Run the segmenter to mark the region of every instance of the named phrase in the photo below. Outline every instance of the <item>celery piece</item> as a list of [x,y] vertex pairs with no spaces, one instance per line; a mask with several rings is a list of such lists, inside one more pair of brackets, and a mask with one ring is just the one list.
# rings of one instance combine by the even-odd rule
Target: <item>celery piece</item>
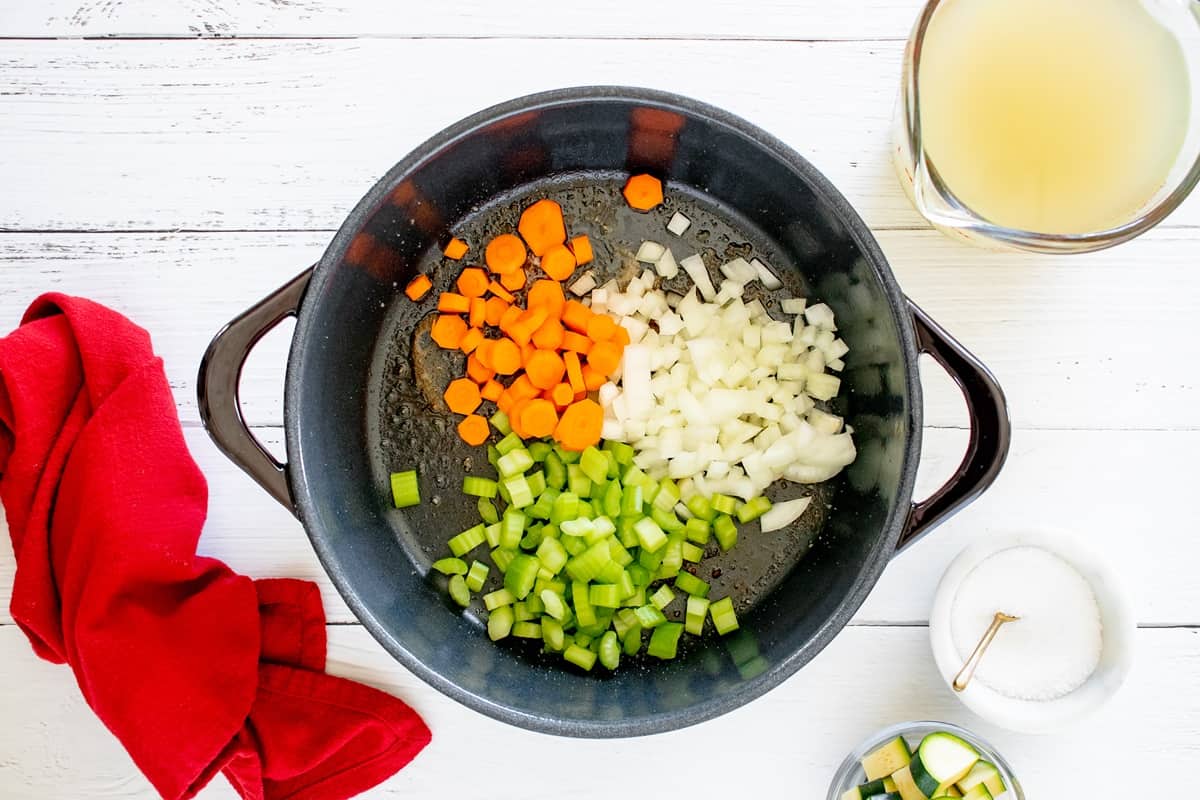
[[619,479],[621,470],[621,464],[617,461],[615,456],[611,451],[605,450],[603,454],[606,460],[607,466],[607,478],[614,480]]
[[529,444],[527,448],[536,463],[541,463],[545,461],[547,457],[552,451],[551,446],[545,442],[540,441],[536,441]]
[[485,583],[490,571],[489,567],[481,561],[475,560],[471,565],[465,579],[467,587],[473,592],[479,592]]
[[499,495],[503,503],[507,504],[511,503],[511,495],[504,482],[500,482],[499,487]]
[[565,465],[562,460],[556,452],[552,450],[546,457],[544,463],[547,485],[556,489],[562,491],[566,485],[566,478],[567,478]]
[[621,566],[625,567],[633,562],[633,555],[615,538],[610,535],[607,540],[612,560]]
[[517,552],[497,547],[491,551],[491,556],[494,564],[501,573],[506,572],[512,560],[516,557]]
[[465,607],[470,604],[471,595],[464,578],[461,574],[455,574],[450,579],[448,586],[449,593],[452,599],[460,606]]
[[492,612],[499,608],[512,605],[516,599],[507,589],[500,589],[483,595],[483,601],[486,609],[490,612]]
[[642,507],[644,502],[642,485],[626,483],[622,490],[622,495],[620,511],[621,516],[633,518],[640,518],[642,515]]
[[513,558],[505,574],[504,586],[518,599],[523,599],[531,592],[541,565],[536,557],[526,554],[519,554]]
[[647,649],[647,654],[662,659],[672,659],[676,657],[678,641],[683,629],[683,625],[679,623],[664,623],[653,630]]
[[574,636],[574,643],[581,648],[588,648],[590,645],[594,637],[590,635],[579,632]]
[[703,597],[695,595],[690,595],[687,600],[685,616],[685,628],[688,633],[695,635],[702,635],[704,623],[711,603]]
[[632,594],[622,600],[621,607],[626,607],[637,608],[647,604],[645,587],[638,586]]
[[390,474],[390,484],[394,506],[399,509],[414,506],[420,504],[420,498],[417,471],[413,470],[394,473]]
[[626,571],[632,579],[635,586],[644,587],[650,583],[651,577],[650,571],[641,564],[634,563],[626,566]]
[[738,535],[736,526],[731,518],[723,513],[718,515],[713,525],[714,534],[718,543],[723,551],[727,551],[736,545]]
[[594,483],[602,482],[607,479],[608,467],[608,462],[603,453],[594,446],[588,446],[582,452],[579,464],[580,470]]
[[561,447],[556,445],[554,451],[563,462],[565,465],[575,463],[579,461],[581,455],[579,451],[571,451],[562,449]]
[[522,600],[513,604],[514,618],[516,622],[528,621],[534,618],[534,614],[528,607],[527,603]]
[[595,578],[600,571],[609,563],[613,563],[607,542],[601,541],[589,546],[585,551],[569,560],[565,566],[567,573],[576,581],[586,582]]
[[537,498],[546,490],[547,486],[543,472],[539,470],[533,472],[526,476],[526,480],[529,486],[532,495]]
[[632,548],[640,546],[634,526],[636,522],[635,518],[626,517],[622,516],[618,521],[618,538],[623,547]]
[[678,589],[691,596],[706,598],[710,589],[710,585],[701,579],[687,572],[680,572],[676,577],[674,584]]
[[592,584],[589,588],[589,602],[593,607],[614,608],[620,607],[620,588],[615,584]]
[[557,652],[563,649],[565,636],[562,624],[557,620],[551,617],[544,617],[540,620],[542,637],[545,647],[549,650]]
[[760,517],[772,508],[770,500],[763,496],[759,496],[751,499],[737,509],[737,515],[739,522],[744,524],[754,520]]
[[512,635],[521,638],[525,638],[542,639],[542,634],[541,625],[537,622],[527,621],[521,621],[514,624],[512,628]]
[[615,584],[619,583],[624,571],[620,564],[610,559],[597,573],[594,580],[600,583]]
[[577,517],[583,519],[590,520],[597,516],[591,502],[581,498],[577,512]]
[[550,518],[552,523],[559,525],[569,520],[573,520],[577,518],[579,503],[579,497],[571,491],[561,492],[554,502]]
[[586,550],[588,546],[586,542],[582,537],[570,536],[561,536],[560,541],[570,556],[577,556]]
[[702,561],[704,556],[704,552],[702,548],[695,544],[689,541],[685,541],[681,543],[681,551],[682,557],[685,562],[698,563]]
[[457,575],[463,575],[467,573],[467,564],[462,560],[458,558],[445,558],[434,561],[431,568],[446,576]]
[[559,573],[567,562],[568,556],[566,551],[561,542],[552,538],[544,538],[538,546],[536,553],[541,565],[554,574]]
[[616,633],[610,630],[604,633],[600,640],[598,651],[598,657],[601,664],[609,670],[614,670],[619,666],[621,649]]
[[686,522],[685,527],[685,533],[687,540],[701,546],[706,544],[709,540],[711,532],[711,526],[708,522],[698,517],[694,517]]
[[709,612],[718,634],[724,635],[738,629],[739,625],[730,596],[710,603]]
[[567,585],[564,581],[554,578],[540,578],[535,584],[534,591],[540,595],[541,592],[548,590],[561,596],[565,596]]
[[557,593],[547,589],[542,591],[539,596],[545,610],[545,613],[556,620],[561,621],[566,617],[567,606],[562,596]]
[[715,515],[715,513],[709,501],[702,495],[697,494],[686,500],[685,505],[694,517],[709,523]]
[[480,497],[477,502],[477,509],[480,516],[484,523],[490,525],[499,521],[499,514],[494,504],[487,498]]
[[503,454],[498,461],[497,468],[501,478],[509,478],[522,474],[534,464],[533,460],[527,449],[520,447]]
[[605,515],[613,519],[619,517],[621,513],[621,502],[623,493],[621,484],[618,481],[614,480],[607,484],[604,496],[602,500]]
[[646,552],[654,553],[665,547],[668,538],[661,528],[653,519],[645,517],[636,522],[634,528],[641,546]]
[[[521,449],[524,445],[524,443],[520,436],[510,430],[510,432],[506,433],[502,439],[496,444],[496,448],[501,456],[505,455],[517,449]],[[505,415],[505,420],[507,424],[507,418]]]
[[485,477],[473,476],[465,476],[463,480],[463,493],[470,496],[492,499],[498,494],[498,485],[496,481]]
[[637,608],[635,612],[639,622],[643,628],[650,629],[655,628],[667,622],[665,617],[659,608],[651,604],[647,604]]
[[604,510],[604,506],[602,498],[593,498],[588,505],[592,513],[590,516],[593,519],[600,517],[605,516]]
[[585,627],[596,623],[595,612],[589,601],[589,588],[587,582],[575,581],[572,585],[572,603],[575,615],[580,625]]
[[594,531],[594,526],[590,520],[581,518],[563,521],[558,526],[560,531],[564,536],[583,537],[585,538]]
[[623,637],[627,630],[632,627],[641,625],[632,609],[626,608],[622,608],[615,613],[612,622],[612,626],[619,637]]
[[635,453],[634,446],[613,440],[607,440],[604,445],[604,449],[612,453],[618,464],[622,466],[626,466],[632,464]]
[[593,508],[597,508],[598,502],[598,514],[604,514],[604,507],[603,500],[607,491],[609,483],[606,479],[599,481],[593,481],[588,496]]
[[686,531],[685,524],[681,522],[673,510],[663,510],[655,506],[651,510],[651,517],[657,525],[665,531],[669,533]]
[[605,515],[601,514],[592,519],[593,527],[599,537],[603,538],[607,538],[616,533],[617,528],[615,523]]
[[565,649],[564,654],[564,658],[569,662],[587,671],[591,670],[597,658],[596,654],[576,644],[572,644]]
[[640,650],[642,642],[642,628],[639,624],[635,624],[627,630],[622,637],[622,645],[624,653],[631,656],[636,654]]
[[643,548],[639,551],[637,559],[638,563],[649,571],[652,577],[659,567],[665,554],[665,545],[656,552],[651,552]]
[[673,512],[674,507],[679,501],[681,496],[677,485],[671,479],[665,478],[659,485],[660,490],[653,499],[653,506],[663,511]]
[[533,504],[525,508],[525,513],[532,518],[544,520],[549,520],[551,515],[555,499],[559,496],[559,492],[555,489],[547,486],[537,498]]
[[542,616],[545,612],[545,607],[543,602],[536,592],[531,592],[524,601],[530,613],[536,618]]
[[674,577],[679,573],[682,566],[682,543],[679,539],[669,538],[667,545],[663,550],[663,558],[655,577],[667,579]]
[[514,615],[511,606],[500,606],[491,611],[487,625],[489,638],[493,641],[497,641],[510,635],[514,624]]
[[525,477],[520,475],[506,479],[502,485],[506,489],[510,496],[508,501],[511,506],[518,509],[528,507],[534,503],[534,498],[530,487]]
[[675,594],[668,586],[664,584],[657,589],[650,597],[650,603],[661,611],[667,607],[675,598]]
[[718,493],[709,498],[709,503],[714,511],[721,514],[731,515],[735,513],[738,503],[733,497]]
[[485,529],[485,538],[490,548],[498,547],[502,527],[498,520],[493,524],[488,525]]
[[482,544],[486,539],[485,525],[479,524],[451,538],[448,542],[448,546],[454,557],[460,557]]
[[[517,438],[519,445],[520,439],[512,431],[511,424],[508,416],[504,411],[498,410],[490,417],[490,424],[506,439],[513,437]],[[501,452],[507,452],[502,450]]]
[[492,468],[495,469],[501,454],[499,452],[495,445],[488,444],[486,449],[487,459]]
[[651,479],[647,476],[641,485],[643,490],[643,504],[652,505],[657,496],[661,490],[661,486],[659,482]]
[[576,464],[567,464],[568,486],[571,492],[582,498],[587,498],[590,494],[592,482],[583,471],[580,465]]
[[533,525],[528,528],[525,536],[521,539],[519,544],[522,549],[529,550],[535,550],[540,544],[543,538],[543,525]]
[[625,486],[634,485],[642,485],[647,479],[646,474],[639,468],[636,465],[630,464],[622,471],[621,481]]
[[525,515],[512,507],[505,510],[501,520],[501,529],[499,547],[513,551],[518,548],[523,535],[527,519]]

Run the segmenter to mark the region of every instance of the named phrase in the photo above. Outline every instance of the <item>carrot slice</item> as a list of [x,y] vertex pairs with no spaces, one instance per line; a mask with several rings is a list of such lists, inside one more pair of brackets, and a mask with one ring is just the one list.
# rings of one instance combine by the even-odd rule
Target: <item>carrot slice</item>
[[560,411],[573,402],[575,393],[569,383],[558,383],[550,392],[550,399]]
[[586,336],[572,331],[565,331],[562,344],[563,349],[576,352],[585,355],[589,353],[593,345],[593,341]]
[[596,342],[603,342],[612,340],[616,334],[617,324],[609,317],[605,314],[594,314],[588,323],[586,332],[589,338]]
[[608,381],[606,375],[595,368],[585,364],[582,369],[584,383],[588,391],[596,391]]
[[524,287],[526,282],[525,270],[518,269],[501,275],[500,282],[503,287],[510,291],[517,291]]
[[496,281],[492,280],[488,286],[488,291],[494,295],[507,303],[511,303],[515,302],[515,296]]
[[630,336],[627,330],[622,326],[618,325],[615,334],[612,338],[613,341],[619,344],[623,347],[628,345],[632,342]]
[[469,312],[470,304],[470,299],[460,294],[449,292],[443,292],[439,297],[438,306],[438,310],[443,313],[456,314],[464,314]]
[[523,309],[515,305],[511,305],[505,310],[497,324],[499,328],[507,333],[509,329],[523,313]]
[[562,316],[563,323],[569,328],[579,333],[586,333],[590,320],[593,315],[590,309],[576,300],[570,300],[565,303]]
[[594,255],[593,250],[589,238],[582,234],[571,239],[568,244],[574,256],[577,267],[592,262]]
[[485,365],[475,354],[471,354],[467,359],[467,375],[478,384],[485,384],[494,377],[495,373],[492,369]]
[[562,244],[566,239],[566,230],[561,209],[558,203],[548,199],[541,199],[522,212],[518,225],[518,231],[535,255],[542,256],[553,246]]
[[485,302],[485,322],[489,325],[498,326],[504,314],[509,308],[509,303],[498,297],[490,297]]
[[469,245],[461,239],[457,238],[452,238],[445,247],[443,252],[446,257],[453,260],[459,260],[469,251]]
[[522,357],[522,364],[527,365],[531,357],[536,353],[538,348],[530,341],[521,345]]
[[495,344],[495,340],[485,339],[479,343],[473,354],[481,364],[489,369],[493,369],[493,364],[492,357]]
[[407,285],[405,289],[405,293],[412,301],[416,302],[424,298],[428,293],[432,287],[432,282],[428,276],[420,274],[412,279]]
[[457,349],[462,339],[466,335],[468,328],[466,322],[457,316],[442,314],[433,324],[431,330],[431,338],[441,347],[448,350]]
[[540,279],[531,284],[527,294],[527,304],[530,308],[537,307],[546,307],[552,316],[557,318],[561,315],[565,302],[565,298],[561,283],[554,280]]
[[501,375],[512,375],[521,368],[521,351],[511,339],[503,338],[497,340],[492,350],[492,368]]
[[522,438],[528,437],[523,425],[522,416],[524,410],[531,401],[529,398],[514,400],[509,411],[506,412],[509,418],[510,426],[515,433]]
[[563,341],[565,330],[556,317],[550,316],[533,335],[531,341],[539,348],[549,350],[557,350],[561,348]]
[[490,434],[488,423],[482,416],[472,414],[465,417],[459,424],[457,429],[460,436],[468,445],[477,446],[486,441]]
[[576,259],[570,250],[565,245],[559,244],[549,249],[541,258],[541,269],[550,277],[557,281],[565,281],[570,277],[576,266]]
[[505,389],[497,399],[496,402],[498,409],[505,412],[506,414],[511,411],[513,404],[516,402],[511,393],[506,390]]
[[486,320],[486,301],[481,297],[472,297],[469,312],[469,323],[471,327],[478,328],[482,327]]
[[521,345],[529,343],[534,334],[549,317],[549,312],[544,308],[533,308],[522,313],[509,327],[507,331],[512,338]]
[[554,431],[558,422],[558,416],[553,404],[545,399],[538,398],[530,400],[518,413],[519,419],[526,436],[533,437],[541,437],[550,436]]
[[498,400],[504,390],[504,386],[497,381],[493,379],[486,382],[481,388],[480,392],[483,399],[495,402]]
[[484,339],[484,334],[479,328],[471,328],[463,337],[459,344],[459,349],[466,354],[471,354]]
[[551,389],[561,382],[566,370],[564,361],[556,352],[549,350],[537,350],[525,361],[525,372],[531,382],[535,387],[545,390]]
[[626,201],[631,208],[640,211],[648,211],[663,203],[663,189],[661,181],[656,177],[646,174],[630,176],[623,190]]
[[461,378],[450,382],[443,396],[450,409],[456,413],[463,414],[471,414],[480,404],[481,398],[477,384],[469,379]]
[[457,279],[456,284],[460,294],[470,298],[482,297],[487,291],[489,280],[487,274],[483,269],[476,267],[470,267],[463,270]]
[[492,272],[502,274],[519,269],[525,264],[527,257],[525,245],[516,234],[501,234],[490,241],[485,250],[485,261]]
[[586,392],[586,385],[583,378],[580,360],[578,354],[571,351],[566,351],[563,356],[570,388],[577,394]]
[[581,451],[599,442],[603,421],[603,411],[599,404],[590,399],[583,399],[568,406],[562,415],[554,431],[554,437],[566,450]]
[[538,388],[531,382],[527,375],[520,375],[507,390],[517,400],[527,400],[538,396],[539,392]]
[[620,363],[622,351],[619,346],[611,342],[599,342],[593,346],[587,357],[587,364],[602,374],[608,376],[615,372]]

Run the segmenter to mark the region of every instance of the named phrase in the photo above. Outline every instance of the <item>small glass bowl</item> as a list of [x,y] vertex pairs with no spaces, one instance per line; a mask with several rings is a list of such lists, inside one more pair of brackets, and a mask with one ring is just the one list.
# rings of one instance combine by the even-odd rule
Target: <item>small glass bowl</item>
[[948,732],[961,738],[976,748],[984,759],[997,767],[1007,788],[1006,792],[998,796],[995,800],[1025,800],[1024,792],[1011,767],[989,743],[970,731],[949,723],[933,721],[913,721],[890,726],[875,733],[850,752],[835,774],[829,789],[827,800],[839,800],[845,792],[867,781],[861,765],[862,758],[897,736],[903,736],[908,742],[911,749],[915,749],[925,735],[936,732]]

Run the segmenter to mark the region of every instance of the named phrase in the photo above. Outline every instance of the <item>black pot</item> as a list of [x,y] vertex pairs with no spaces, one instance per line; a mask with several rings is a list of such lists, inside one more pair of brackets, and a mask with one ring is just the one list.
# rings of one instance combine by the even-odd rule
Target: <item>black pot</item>
[[[717,716],[762,695],[811,660],[849,621],[893,556],[990,486],[1008,453],[1009,425],[1002,392],[985,367],[902,295],[870,231],[841,195],[812,166],[788,147],[739,118],[689,99],[647,90],[601,87],[557,91],[511,101],[469,117],[422,145],[391,170],[353,210],[319,263],[230,323],[214,340],[201,366],[199,392],[204,423],[221,449],[302,521],[326,570],[358,618],[392,655],[431,685],[472,708],[515,725],[556,734],[599,737],[640,735],[674,729]],[[851,349],[835,409],[854,427],[860,457],[852,467],[818,491],[812,521],[776,535],[745,531],[740,545],[714,563],[723,570],[712,595],[733,594],[743,626],[736,636],[698,641],[672,662],[584,676],[521,642],[491,643],[481,630],[482,609],[461,611],[446,599],[444,585],[428,564],[445,553],[445,539],[478,521],[474,506],[458,493],[465,459],[484,460],[456,439],[450,416],[431,411],[436,395],[412,371],[419,316],[429,309],[409,302],[399,291],[417,270],[433,274],[436,289],[448,288],[458,265],[443,265],[439,249],[453,231],[480,246],[493,232],[514,227],[517,211],[526,199],[551,194],[562,200],[569,226],[602,244],[609,238],[667,240],[661,217],[616,212],[619,181],[642,170],[665,178],[672,207],[684,210],[715,249],[748,243],[776,267],[792,292],[830,303]],[[922,504],[910,502],[921,446],[922,406],[917,360],[922,352],[931,354],[962,387],[972,422],[968,453],[950,481]],[[237,377],[250,348],[272,325],[297,316],[285,386],[286,465],[278,462],[253,438],[240,416]],[[390,508],[387,473],[416,466],[421,472],[422,505],[402,512]],[[599,264],[620,260],[601,246]]]

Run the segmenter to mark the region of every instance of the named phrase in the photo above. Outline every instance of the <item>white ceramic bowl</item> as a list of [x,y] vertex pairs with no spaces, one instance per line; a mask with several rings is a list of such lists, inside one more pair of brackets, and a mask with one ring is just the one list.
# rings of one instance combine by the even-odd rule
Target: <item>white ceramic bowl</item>
[[999,693],[977,679],[971,682],[965,691],[955,694],[977,715],[1003,728],[1024,733],[1046,733],[1061,729],[1099,709],[1119,690],[1132,664],[1136,629],[1136,621],[1128,598],[1113,570],[1077,537],[1058,531],[1040,531],[992,535],[963,551],[951,564],[938,586],[930,619],[930,633],[933,652],[940,673],[949,687],[966,659],[954,645],[950,613],[961,582],[979,563],[999,552],[1019,546],[1039,547],[1055,554],[1073,566],[1091,585],[1099,607],[1103,632],[1103,646],[1099,665],[1085,683],[1068,694],[1050,701],[1035,701],[1015,699]]

